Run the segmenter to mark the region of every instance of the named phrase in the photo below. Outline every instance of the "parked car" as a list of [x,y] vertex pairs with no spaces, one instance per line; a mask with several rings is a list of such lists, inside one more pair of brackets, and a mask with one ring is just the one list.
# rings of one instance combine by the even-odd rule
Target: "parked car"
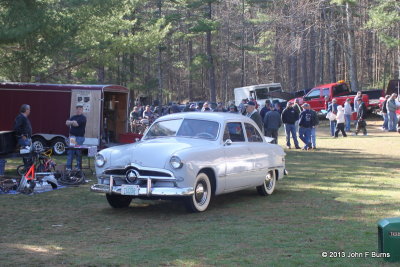
[[[305,95],[302,97],[296,98],[299,100],[299,104],[308,103],[312,109],[318,112],[325,109],[325,97],[328,96],[330,102],[334,97],[337,101],[337,104],[343,106],[347,98],[350,98],[352,106],[354,104],[354,100],[356,93],[351,90],[348,84],[342,80],[334,83],[319,85],[312,89]],[[365,104],[367,109],[371,109],[372,107],[370,103],[368,94],[363,93],[362,99]],[[294,102],[295,98],[290,101]]]
[[285,169],[285,153],[280,146],[268,143],[255,123],[247,117],[230,113],[188,112],[168,115],[157,119],[147,131],[141,141],[132,144],[113,147],[102,150],[96,156],[96,172],[98,183],[91,187],[92,192],[106,193],[107,202],[114,208],[123,208],[128,206],[133,198],[161,199],[180,198],[185,201],[190,211],[201,212],[206,210],[214,196],[247,188],[256,187],[259,194],[266,196],[273,194],[277,182],[287,173]]

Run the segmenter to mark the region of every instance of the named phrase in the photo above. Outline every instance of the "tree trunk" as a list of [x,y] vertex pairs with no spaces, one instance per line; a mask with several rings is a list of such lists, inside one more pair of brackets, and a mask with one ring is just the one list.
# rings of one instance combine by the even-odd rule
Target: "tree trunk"
[[[158,89],[159,91],[157,99],[159,100],[159,105],[162,105],[163,103],[163,78],[162,59],[162,49],[161,45],[159,45],[158,54]],[[164,0],[159,0],[158,3],[158,15],[160,19],[162,16],[162,1]]]
[[[208,30],[206,34],[207,43],[206,44],[207,48],[207,52],[209,67],[209,74],[210,98],[211,102],[216,102],[216,97],[215,76],[215,70],[212,53],[212,45],[211,30]],[[208,3],[208,17],[211,21],[212,18],[212,2]]]
[[315,86],[315,71],[316,63],[315,65],[316,57],[316,41],[315,43],[316,37],[316,33],[313,25],[310,30],[310,41],[309,46],[310,56],[309,69],[308,84],[306,88],[310,88],[314,86]]
[[245,4],[245,0],[242,0],[242,27],[241,46],[241,86],[243,87],[245,84],[245,46],[244,48],[245,42]]
[[307,34],[305,30],[305,23],[303,23],[303,31],[304,31],[302,35],[301,54],[301,59],[302,77],[302,85],[303,89],[308,88],[308,79],[307,60],[307,42],[306,37],[307,39]]
[[290,50],[289,61],[289,75],[290,91],[294,91],[298,90],[297,77],[297,52],[295,46],[295,33],[293,29],[292,30],[290,34],[291,37],[290,37],[292,49]]
[[354,28],[353,21],[353,16],[352,11],[349,5],[349,3],[346,3],[346,19],[348,30],[347,28],[348,42],[348,62],[350,81],[351,87],[353,91],[357,91],[359,90],[357,73],[356,56],[355,51]]

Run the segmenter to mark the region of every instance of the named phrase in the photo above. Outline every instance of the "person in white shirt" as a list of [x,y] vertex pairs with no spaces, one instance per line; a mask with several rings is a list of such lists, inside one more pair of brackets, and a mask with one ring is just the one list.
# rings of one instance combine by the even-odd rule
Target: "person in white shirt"
[[347,137],[347,135],[344,128],[345,119],[344,114],[344,110],[342,106],[340,105],[338,105],[337,109],[338,111],[336,115],[337,124],[336,125],[336,130],[334,134],[334,137],[337,138],[338,136],[339,131],[341,131],[343,136],[343,137]]
[[345,130],[346,132],[350,132],[351,118],[353,111],[353,110],[351,106],[351,99],[349,98],[347,98],[345,104],[344,103],[344,108],[345,126]]

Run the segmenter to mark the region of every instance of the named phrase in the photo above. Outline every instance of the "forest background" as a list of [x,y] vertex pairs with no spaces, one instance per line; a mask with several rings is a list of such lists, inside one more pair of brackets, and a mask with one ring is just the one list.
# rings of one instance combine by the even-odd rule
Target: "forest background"
[[158,0],[0,0],[0,81],[54,83],[118,84],[130,88],[133,97],[145,96],[152,101],[156,100],[181,102],[200,100],[222,101],[226,102],[233,99],[233,88],[262,83],[280,82],[285,92],[309,88],[319,84],[341,80],[349,81],[353,90],[376,88],[384,88],[389,80],[400,77],[400,3],[396,0]]

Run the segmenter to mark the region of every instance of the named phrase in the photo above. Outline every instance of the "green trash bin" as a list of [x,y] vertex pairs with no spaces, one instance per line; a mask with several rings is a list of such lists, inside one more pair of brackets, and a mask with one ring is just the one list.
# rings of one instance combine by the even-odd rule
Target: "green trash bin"
[[400,217],[396,217],[394,218],[387,218],[383,219],[378,222],[378,247],[379,253],[391,254],[389,257],[384,257],[386,261],[395,262],[400,261]]

